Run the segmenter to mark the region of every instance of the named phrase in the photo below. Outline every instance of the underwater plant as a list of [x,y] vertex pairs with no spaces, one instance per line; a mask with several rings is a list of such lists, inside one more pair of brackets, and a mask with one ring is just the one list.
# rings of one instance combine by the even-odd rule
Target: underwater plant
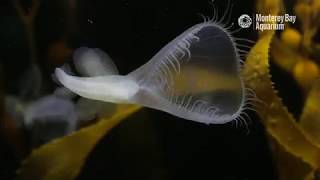
[[74,60],[76,67],[82,71],[87,68],[87,74],[94,77],[77,77],[66,74],[63,70],[57,68],[55,72],[57,79],[66,87],[77,94],[86,98],[108,102],[119,103],[129,103],[136,104],[164,111],[179,117],[186,119],[208,124],[220,124],[229,122],[236,119],[244,120],[241,115],[248,102],[248,95],[240,75],[240,69],[241,59],[238,52],[237,44],[227,28],[219,24],[224,20],[224,16],[219,22],[214,19],[211,19],[199,24],[195,25],[184,32],[164,47],[147,63],[125,76],[118,75],[117,69],[113,63],[110,57],[98,49],[80,48],[75,51]]
[[[289,26],[282,32],[273,35],[269,32],[260,35],[261,43],[257,43],[251,51],[256,52],[247,58],[244,74],[245,80],[248,86],[255,90],[256,94],[261,100],[269,105],[262,108],[257,108],[260,117],[270,137],[270,143],[275,161],[277,165],[280,180],[314,180],[319,178],[319,162],[320,148],[318,140],[319,127],[319,77],[318,52],[317,48],[319,43],[316,37],[319,32],[319,1],[314,0],[308,1],[298,1],[291,7],[286,4],[280,0],[265,0],[257,2],[257,8],[258,12],[275,15],[287,12],[292,8],[297,16],[299,25],[295,27]],[[293,115],[289,108],[295,105],[289,104],[285,104],[283,99],[288,98],[277,90],[282,85],[272,81],[272,66],[270,69],[270,62],[274,63],[276,67],[280,67],[282,71],[287,72],[298,86],[298,90],[302,91],[303,102],[302,111],[298,117]]]

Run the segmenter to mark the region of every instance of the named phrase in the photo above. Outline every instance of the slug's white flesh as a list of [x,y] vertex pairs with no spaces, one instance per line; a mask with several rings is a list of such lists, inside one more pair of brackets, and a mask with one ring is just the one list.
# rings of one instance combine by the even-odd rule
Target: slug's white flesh
[[61,69],[57,68],[55,73],[60,82],[66,87],[75,93],[81,96],[89,99],[107,101],[105,102],[122,103],[130,103],[130,99],[136,94],[139,89],[138,84],[132,79],[127,76],[115,75],[104,76],[90,77],[77,77],[68,75]]
[[31,128],[36,122],[34,121],[42,121],[43,124],[48,123],[47,121],[54,121],[68,124],[66,128],[66,132],[64,133],[69,133],[75,130],[76,128],[76,117],[75,113],[74,106],[71,101],[57,97],[53,95],[49,95],[41,98],[38,100],[33,102],[27,107],[25,113],[24,111],[25,124],[27,128]]
[[73,59],[77,71],[83,75],[88,76],[98,76],[111,75],[115,75],[119,74],[117,69],[115,65],[109,56],[105,53],[99,49],[92,49],[84,47],[80,47],[82,48],[79,48],[74,52]]
[[[81,75],[86,76],[97,76],[116,75],[118,74],[118,70],[108,55],[102,51],[98,49],[93,49],[82,47],[77,49],[74,53],[73,57],[73,61],[76,69]],[[82,97],[76,102],[76,113],[79,121],[86,121],[94,119],[96,117],[106,117],[113,113],[116,107],[114,103],[102,102],[104,101],[90,99]],[[68,89],[63,87],[56,90],[55,94],[64,97],[68,98],[72,98],[75,94]],[[65,65],[64,66],[64,72],[72,74],[72,72],[68,71],[71,68]]]
[[[87,74],[95,77],[78,77],[67,75],[62,69],[56,68],[56,76],[63,85],[79,95],[91,99],[117,103],[133,103],[164,111],[182,118],[198,122],[209,124],[219,124],[228,122],[239,117],[245,103],[245,93],[244,86],[239,73],[241,60],[238,55],[236,46],[230,34],[221,26],[211,21],[208,21],[191,27],[168,44],[157,53],[151,60],[141,67],[125,76],[117,75],[111,69],[116,69],[110,59],[109,66],[100,66],[97,70],[101,67],[114,67],[112,68],[105,68],[105,71],[111,71],[108,76],[107,72],[104,76],[87,73]],[[92,67],[90,71],[94,72],[95,66],[90,65],[89,61],[95,63],[101,61],[101,51],[97,52],[86,48],[81,48],[76,51],[78,55],[76,57],[81,59],[80,64],[84,67],[88,66]]]

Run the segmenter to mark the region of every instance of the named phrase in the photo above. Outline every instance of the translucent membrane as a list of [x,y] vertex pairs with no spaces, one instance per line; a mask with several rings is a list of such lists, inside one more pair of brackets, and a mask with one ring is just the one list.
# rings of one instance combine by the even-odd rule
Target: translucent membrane
[[[193,26],[177,37],[163,48],[148,62],[136,70],[124,76],[116,75],[112,69],[116,69],[112,64],[112,60],[108,59],[110,65],[104,67],[113,67],[109,69],[111,75],[97,76],[81,78],[68,75],[61,69],[56,69],[56,76],[63,85],[81,96],[92,99],[118,103],[133,103],[164,111],[179,117],[186,119],[209,124],[211,123],[216,124],[228,122],[239,117],[245,103],[245,89],[240,76],[240,64],[241,60],[238,55],[236,46],[231,35],[224,28],[212,21],[209,21]],[[82,59],[81,63],[85,68],[89,63],[83,63],[86,61],[97,61],[101,55],[101,51],[98,52],[92,51],[90,56],[75,56]]]

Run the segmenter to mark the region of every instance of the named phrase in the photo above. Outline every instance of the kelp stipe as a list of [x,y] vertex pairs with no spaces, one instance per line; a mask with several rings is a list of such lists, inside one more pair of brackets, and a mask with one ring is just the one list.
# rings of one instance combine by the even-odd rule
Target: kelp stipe
[[[164,111],[182,118],[198,122],[209,124],[217,124],[226,123],[236,119],[243,119],[241,115],[245,106],[250,98],[247,98],[247,91],[244,85],[240,74],[241,62],[240,54],[234,39],[229,31],[230,27],[226,27],[220,24],[226,19],[230,6],[228,6],[228,9],[220,21],[215,21],[216,15],[211,19],[193,26],[174,39],[164,47],[148,62],[134,71],[124,76],[114,74],[94,77],[76,77],[68,75],[60,69],[56,69],[56,73],[57,77],[62,84],[68,88],[81,96],[92,99],[118,103],[133,103]],[[87,61],[91,61],[90,55],[86,57],[77,56]],[[94,55],[95,51],[91,51],[93,57],[102,57],[98,55]],[[109,60],[109,64],[113,62]]]

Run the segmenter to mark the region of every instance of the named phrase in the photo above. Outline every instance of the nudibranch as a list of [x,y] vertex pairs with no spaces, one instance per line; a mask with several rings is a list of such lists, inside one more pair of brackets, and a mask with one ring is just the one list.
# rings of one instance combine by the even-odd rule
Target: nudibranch
[[241,62],[240,54],[232,34],[222,25],[212,20],[209,20],[204,22],[197,24],[188,29],[165,46],[148,62],[132,72],[126,75],[119,75],[115,65],[107,54],[98,49],[92,49],[84,47],[77,49],[74,54],[74,62],[76,67],[89,77],[78,77],[68,74],[58,67],[55,72],[57,78],[64,86],[80,96],[90,99],[115,103],[132,103],[155,109],[160,110],[185,119],[208,124],[220,124],[229,122],[240,118],[247,101],[246,94],[246,89],[240,74]]
[[63,136],[72,132],[77,129],[77,116],[75,106],[70,99],[66,99],[55,94],[50,94],[34,100],[32,101],[24,101],[14,96],[8,94],[5,98],[5,102],[6,112],[13,117],[14,123],[17,128],[25,130],[28,134],[28,138],[30,138],[30,143],[34,146],[38,146],[52,140],[52,139]]

